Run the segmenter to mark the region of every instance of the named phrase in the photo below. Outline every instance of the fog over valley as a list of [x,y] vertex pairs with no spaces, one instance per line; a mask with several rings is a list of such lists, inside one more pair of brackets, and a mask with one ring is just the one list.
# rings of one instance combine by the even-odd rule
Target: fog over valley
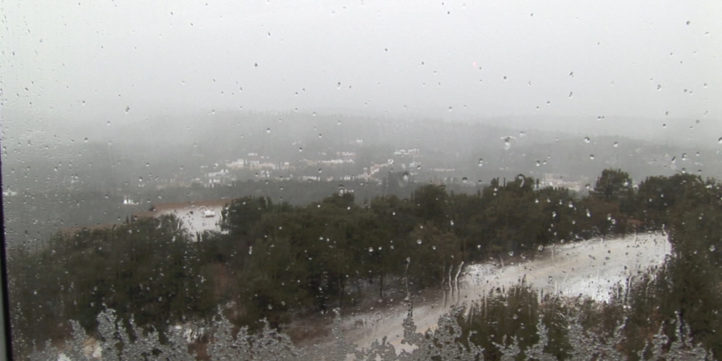
[[5,309],[15,358],[35,360],[448,360],[714,360],[722,355],[722,24],[722,1],[611,1],[594,3],[569,0],[481,2],[458,0],[281,0],[77,1],[52,3],[10,0],[0,2],[0,146],[4,235],[2,291],[9,295]]

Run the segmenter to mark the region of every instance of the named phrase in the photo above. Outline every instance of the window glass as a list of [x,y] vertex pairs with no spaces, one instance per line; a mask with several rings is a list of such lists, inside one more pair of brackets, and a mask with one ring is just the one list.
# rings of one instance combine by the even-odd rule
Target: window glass
[[721,5],[713,1],[652,3],[616,1],[594,4],[563,0],[548,3],[447,1],[208,1],[161,2],[127,1],[41,3],[9,0],[2,4],[1,61],[2,192],[12,351],[16,359],[50,360],[407,359],[585,359],[712,359],[722,354],[722,189],[722,138]]

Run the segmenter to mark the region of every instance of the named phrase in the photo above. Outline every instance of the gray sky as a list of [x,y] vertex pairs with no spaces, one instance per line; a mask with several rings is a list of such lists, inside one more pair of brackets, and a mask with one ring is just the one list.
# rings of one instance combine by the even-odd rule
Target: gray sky
[[596,126],[597,117],[637,117],[637,125],[656,126],[665,122],[701,122],[711,129],[722,129],[722,2],[718,1],[475,1],[211,1],[7,1],[2,2],[1,69],[5,124],[28,124],[27,114],[45,122],[70,119],[98,122],[145,118],[154,113],[240,109],[254,111],[345,112],[424,116],[455,120],[480,119],[499,116],[541,119],[554,127],[573,121]]

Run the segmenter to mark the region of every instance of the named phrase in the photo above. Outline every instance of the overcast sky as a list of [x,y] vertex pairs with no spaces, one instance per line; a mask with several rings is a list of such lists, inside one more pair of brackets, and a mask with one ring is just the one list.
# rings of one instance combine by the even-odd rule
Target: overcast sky
[[204,1],[3,1],[1,71],[4,122],[29,124],[31,117],[54,121],[142,118],[154,113],[221,110],[340,112],[425,116],[447,119],[481,119],[501,116],[576,119],[581,122],[593,122],[599,117],[637,117],[650,124],[696,120],[722,128],[722,1],[465,1]]

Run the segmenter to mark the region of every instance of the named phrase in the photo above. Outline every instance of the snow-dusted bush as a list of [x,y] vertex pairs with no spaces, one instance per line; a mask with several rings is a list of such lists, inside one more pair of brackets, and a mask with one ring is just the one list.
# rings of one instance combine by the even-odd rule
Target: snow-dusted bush
[[[458,316],[463,310],[457,309],[441,318],[436,329],[422,334],[417,332],[411,309],[403,323],[404,335],[402,342],[406,347],[402,350],[398,350],[384,339],[375,341],[369,348],[359,348],[345,340],[340,329],[340,316],[333,325],[333,341],[304,347],[297,347],[288,336],[269,327],[267,323],[256,333],[251,333],[244,327],[237,329],[221,314],[216,316],[210,329],[204,337],[189,338],[182,328],[171,327],[162,342],[157,331],[139,328],[130,320],[130,331],[125,327],[123,320],[118,319],[113,309],[104,311],[97,316],[99,341],[95,342],[76,322],[72,322],[72,335],[64,345],[57,347],[48,344],[41,350],[35,352],[28,358],[33,361],[158,360],[177,361],[194,360],[229,361],[276,360],[396,360],[400,361],[431,360],[484,360],[484,349],[470,341],[468,336],[464,339]],[[648,345],[638,355],[641,360],[714,360],[713,356],[698,344],[693,343],[688,329],[679,317],[670,324],[676,331],[672,342],[661,327]],[[567,320],[571,348],[568,360],[625,360],[617,347],[622,341],[622,324],[618,327],[611,337],[601,337],[584,329],[578,319],[573,317]],[[493,343],[500,352],[502,360],[531,360],[544,361],[558,359],[545,351],[549,341],[547,327],[540,318],[536,325],[538,341],[523,350],[516,337],[505,337],[503,343]],[[191,344],[202,341],[204,348],[203,356],[193,352]]]

